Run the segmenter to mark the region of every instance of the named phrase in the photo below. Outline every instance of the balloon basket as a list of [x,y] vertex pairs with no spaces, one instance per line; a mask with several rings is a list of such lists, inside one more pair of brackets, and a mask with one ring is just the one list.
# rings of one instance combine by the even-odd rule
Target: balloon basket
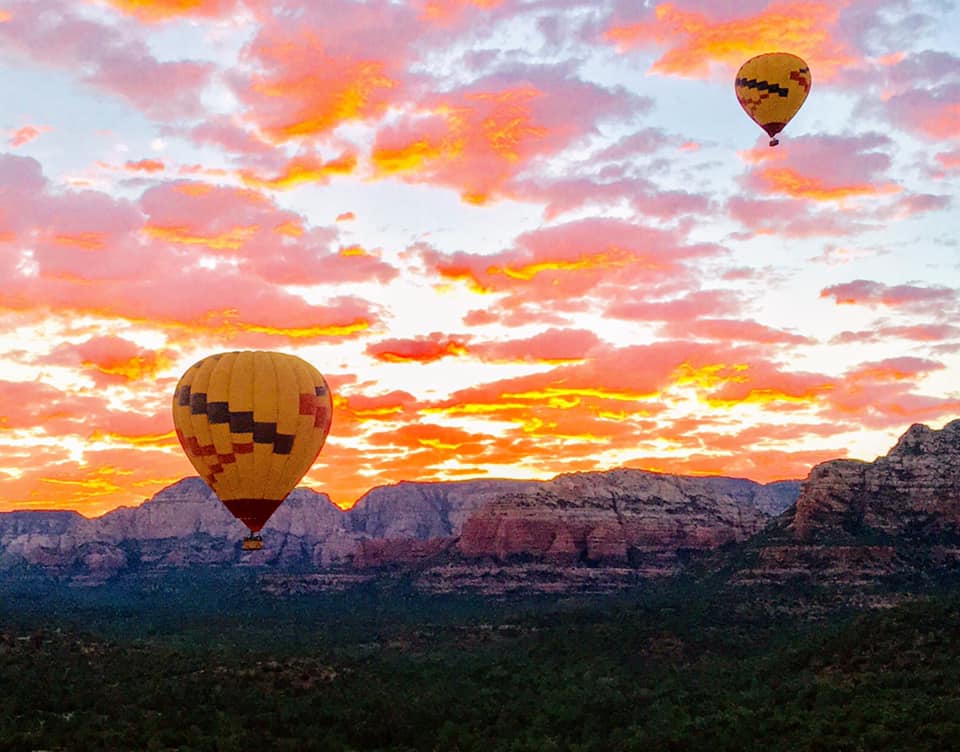
[[242,542],[242,549],[246,551],[259,550],[263,548],[263,541],[261,536],[257,535],[250,535],[252,536],[245,537]]

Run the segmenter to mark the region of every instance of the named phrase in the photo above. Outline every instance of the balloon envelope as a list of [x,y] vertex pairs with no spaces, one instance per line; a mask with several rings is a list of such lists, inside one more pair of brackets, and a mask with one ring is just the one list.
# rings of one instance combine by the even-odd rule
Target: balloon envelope
[[173,400],[173,416],[177,437],[193,466],[235,517],[241,520],[253,533],[258,532],[313,464],[329,432],[332,414],[332,397],[325,379],[315,367],[295,356],[276,352],[248,351],[211,354],[188,369],[177,384]]
[[735,81],[736,96],[743,109],[772,139],[770,146],[776,145],[777,141],[773,137],[782,130],[803,104],[810,90],[812,81],[809,68],[801,58],[788,53],[777,52],[758,55],[745,62],[738,71]]

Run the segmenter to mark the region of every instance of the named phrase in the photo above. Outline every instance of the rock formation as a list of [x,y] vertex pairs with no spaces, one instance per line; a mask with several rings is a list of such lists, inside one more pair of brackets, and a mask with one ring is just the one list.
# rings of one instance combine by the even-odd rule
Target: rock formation
[[960,528],[960,420],[955,420],[937,431],[920,424],[911,426],[887,455],[869,463],[850,460],[835,460],[816,466],[804,484],[797,505],[793,528],[799,540],[813,540],[825,534],[854,536],[875,533],[893,536],[925,536],[957,533]]
[[746,538],[763,528],[770,516],[763,508],[777,507],[768,488],[748,481],[724,478],[695,478],[624,469],[614,471],[563,475],[517,492],[504,494],[466,519],[458,548],[467,557],[489,557],[503,562],[518,557],[540,558],[558,564],[586,563],[615,565],[628,564],[651,569],[650,574],[672,572],[683,550],[699,550]]
[[909,428],[887,455],[870,462],[837,459],[817,465],[803,483],[796,504],[754,542],[746,564],[733,578],[737,583],[768,584],[799,578],[823,584],[855,586],[890,576],[910,576],[933,571],[944,573],[960,564],[960,420],[952,421],[938,431],[917,423]]
[[[57,575],[101,580],[123,570],[211,565],[257,566],[290,572],[350,571],[417,566],[423,588],[440,591],[481,582],[508,592],[511,566],[519,582],[538,582],[549,590],[553,580],[579,581],[597,590],[604,575],[610,582],[674,572],[687,553],[742,539],[761,529],[772,514],[790,504],[799,484],[792,481],[764,486],[751,481],[722,478],[690,478],[623,469],[615,471],[564,475],[549,481],[476,480],[447,483],[404,483],[373,489],[346,513],[324,495],[298,488],[271,518],[263,532],[266,544],[260,552],[243,552],[238,544],[247,529],[233,518],[199,478],[187,478],[168,487],[138,507],[120,508],[93,520],[71,512],[16,512],[0,514],[0,570],[26,564]],[[608,574],[573,574],[571,570],[598,567]]]

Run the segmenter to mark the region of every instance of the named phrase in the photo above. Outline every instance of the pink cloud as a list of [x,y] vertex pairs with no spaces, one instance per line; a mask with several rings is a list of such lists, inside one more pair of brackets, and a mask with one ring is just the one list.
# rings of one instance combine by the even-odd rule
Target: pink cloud
[[922,310],[936,310],[944,305],[957,302],[957,291],[951,288],[936,286],[921,286],[909,284],[891,285],[869,280],[858,279],[850,282],[830,286],[821,290],[820,298],[834,298],[837,304],[848,304],[891,307],[900,307]]
[[164,162],[158,160],[145,158],[137,161],[127,161],[124,168],[130,171],[151,173],[162,172],[165,168]]
[[336,230],[329,228],[305,229],[300,215],[279,208],[269,199],[257,191],[190,181],[175,181],[152,187],[142,195],[141,204],[148,218],[144,228],[155,240],[189,251],[193,249],[203,253],[232,259],[240,268],[269,282],[280,284],[330,284],[371,280],[387,282],[399,272],[374,254],[359,247],[336,248]]
[[593,331],[578,329],[568,329],[552,328],[528,338],[511,340],[472,343],[468,348],[470,354],[488,361],[564,362],[582,360],[588,357],[593,350],[602,345],[602,341]]
[[[481,204],[507,190],[505,186],[535,158],[556,153],[596,129],[599,118],[625,115],[650,107],[647,101],[624,92],[615,92],[574,78],[564,71],[528,67],[509,71],[477,81],[464,89],[422,96],[418,102],[418,112],[379,133],[372,152],[373,164],[381,176],[394,175],[411,182],[429,182],[458,188],[465,201]],[[571,101],[579,102],[576,108],[568,107]]]
[[48,132],[53,129],[48,126],[39,126],[27,125],[19,128],[12,132],[9,142],[12,148],[17,148],[31,142],[44,132]]
[[871,228],[864,220],[862,213],[847,211],[840,213],[833,209],[825,211],[818,210],[814,204],[802,198],[755,199],[736,195],[727,201],[726,208],[731,217],[743,225],[753,234],[801,238],[826,236],[831,237],[855,235]]
[[883,212],[883,216],[887,218],[893,216],[900,219],[928,212],[940,211],[948,208],[951,204],[951,197],[947,195],[923,194],[908,194],[897,200],[891,209]]
[[98,23],[74,13],[68,2],[53,0],[40,4],[26,0],[13,0],[9,5],[10,18],[0,26],[0,37],[10,50],[38,63],[80,73],[82,81],[119,96],[150,117],[161,118],[200,117],[205,111],[199,96],[213,73],[213,65],[189,61],[158,61],[145,43],[115,26]]
[[890,119],[899,126],[932,140],[960,139],[960,83],[938,85],[927,89],[917,89],[894,95],[886,101],[885,108]]
[[849,49],[837,33],[842,9],[834,4],[804,0],[768,3],[739,3],[734,6],[679,1],[658,3],[653,11],[643,11],[639,18],[632,22],[624,18],[614,20],[606,30],[605,39],[623,51],[639,48],[666,49],[661,57],[653,63],[652,69],[655,73],[692,77],[710,76],[712,65],[718,64],[727,76],[749,57],[774,49],[789,49],[809,63],[816,79],[829,80],[841,68],[856,61],[855,52]]
[[65,343],[56,347],[42,362],[77,367],[90,374],[99,388],[112,384],[121,384],[155,378],[159,372],[171,366],[173,362],[173,353],[142,348],[135,343],[121,337],[106,335],[92,338],[78,344]]
[[[149,189],[141,202],[149,218],[146,223],[137,205],[92,191],[51,193],[35,160],[5,156],[0,157],[0,235],[32,249],[32,264],[24,266],[20,245],[0,245],[0,270],[6,282],[0,290],[0,306],[21,311],[50,308],[147,321],[155,325],[219,333],[223,337],[253,337],[316,338],[349,336],[370,326],[380,316],[369,303],[356,298],[333,297],[317,306],[273,283],[295,259],[283,255],[286,227],[296,234],[299,215],[280,211],[258,194],[231,189],[218,190],[203,184],[178,182]],[[358,268],[373,276],[387,274],[376,259],[366,262],[336,252],[301,259],[305,268],[296,281],[330,281],[331,270],[355,280]],[[203,268],[201,259],[238,252],[242,264]],[[255,224],[269,252],[244,246],[246,228]],[[297,247],[301,254],[332,237],[319,230]],[[332,267],[328,256],[338,256]]]
[[579,310],[584,306],[583,296],[592,294],[609,285],[623,290],[645,285],[669,284],[679,286],[679,280],[689,274],[684,262],[724,254],[723,248],[708,244],[690,245],[684,243],[679,234],[610,218],[590,218],[542,228],[519,236],[513,248],[492,255],[425,252],[426,263],[445,278],[463,280],[475,288],[489,292],[507,292],[515,295],[517,304],[532,301],[542,304],[549,302],[553,310]]
[[711,202],[709,196],[678,190],[674,191],[666,190],[649,181],[634,177],[611,181],[589,177],[554,180],[534,179],[512,182],[509,188],[511,195],[522,200],[545,201],[545,218],[553,219],[562,214],[591,204],[615,205],[622,201],[628,202],[638,213],[665,221],[676,220],[685,215],[702,216],[709,209]]
[[756,149],[745,154],[752,167],[744,182],[749,189],[760,194],[779,194],[809,201],[840,201],[850,198],[888,194],[901,189],[887,178],[886,174],[892,164],[887,150],[893,145],[888,137],[877,134],[865,134],[856,136],[803,136],[790,139],[788,147],[777,149]]
[[943,363],[922,358],[903,356],[876,361],[863,363],[848,372],[848,376],[855,381],[895,381],[913,380],[918,376],[946,368]]
[[[214,146],[221,150],[234,154],[261,158],[275,153],[275,146],[256,133],[231,119],[221,116],[212,116],[185,131],[184,135],[197,144]],[[181,133],[178,129],[172,128],[170,132]]]
[[816,340],[802,335],[766,326],[755,321],[738,319],[721,319],[701,318],[692,322],[686,321],[673,321],[663,328],[664,335],[675,337],[689,337],[727,342],[750,342],[771,345],[804,345],[815,344]]
[[185,17],[197,17],[214,19],[226,17],[242,4],[242,0],[150,0],[146,2],[142,0],[104,0],[118,10],[135,17],[139,20],[148,23],[155,23]]
[[732,294],[724,290],[695,290],[676,298],[656,300],[645,295],[622,299],[609,305],[606,311],[607,315],[630,320],[643,321],[668,321],[687,324],[692,320],[707,316],[736,313],[740,308],[740,304]]
[[941,152],[936,155],[936,159],[942,168],[949,170],[956,170],[960,169],[960,149],[945,152]]
[[[409,11],[395,4],[380,1],[363,4],[337,2],[305,11],[290,19],[269,18],[245,50],[245,58],[257,68],[250,79],[233,76],[233,89],[246,107],[247,117],[256,123],[275,142],[328,133],[343,122],[380,116],[400,96],[407,44],[414,34],[415,22]],[[334,25],[327,23],[333,16],[339,21]]]
[[466,339],[442,334],[437,331],[426,336],[408,339],[393,338],[372,343],[366,347],[366,353],[378,360],[389,362],[408,362],[429,363],[448,357],[455,357],[465,354],[467,347]]
[[856,331],[844,331],[830,340],[832,344],[844,344],[862,342],[880,342],[890,339],[902,339],[910,341],[937,343],[960,338],[960,326],[948,324],[919,324],[915,325],[891,326],[880,326],[868,330]]

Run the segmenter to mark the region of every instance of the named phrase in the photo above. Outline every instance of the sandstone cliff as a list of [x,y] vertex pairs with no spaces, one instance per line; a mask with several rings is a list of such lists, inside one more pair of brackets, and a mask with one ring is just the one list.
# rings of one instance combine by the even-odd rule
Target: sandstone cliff
[[854,536],[872,532],[896,536],[925,536],[957,533],[960,520],[960,419],[936,431],[918,423],[911,426],[887,455],[869,463],[846,460],[832,461],[816,466],[804,484],[792,527],[799,539],[811,540],[826,534],[835,535],[841,532]]
[[[548,482],[481,480],[446,483],[401,483],[372,490],[348,512],[340,511],[325,495],[298,488],[271,518],[263,532],[266,544],[261,552],[242,552],[238,542],[247,530],[231,516],[199,478],[187,478],[167,488],[138,507],[120,508],[93,520],[68,512],[19,512],[0,514],[0,570],[21,565],[36,566],[56,575],[103,579],[123,570],[210,565],[262,566],[289,572],[341,571],[417,565],[423,589],[447,590],[479,583],[478,589],[510,589],[509,581],[582,582],[601,590],[600,578],[618,582],[675,571],[687,553],[748,536],[791,502],[798,484],[789,482],[763,486],[750,481],[720,478],[688,478],[629,470],[565,475]],[[596,566],[608,571],[604,576],[572,571]]]
[[661,574],[674,570],[683,551],[713,548],[723,543],[742,540],[762,529],[771,516],[764,510],[778,506],[767,488],[748,481],[710,477],[696,478],[621,469],[605,472],[568,474],[500,497],[472,514],[464,524],[458,549],[467,557],[491,557],[503,562],[517,556],[532,557],[567,565],[578,562],[618,564],[629,563]]
[[752,544],[733,580],[737,583],[770,584],[797,578],[824,584],[856,586],[896,577],[941,576],[954,570],[960,561],[960,420],[954,420],[938,431],[917,423],[909,428],[887,455],[870,462],[851,460],[834,460],[817,465],[803,483],[795,507],[787,511]]

